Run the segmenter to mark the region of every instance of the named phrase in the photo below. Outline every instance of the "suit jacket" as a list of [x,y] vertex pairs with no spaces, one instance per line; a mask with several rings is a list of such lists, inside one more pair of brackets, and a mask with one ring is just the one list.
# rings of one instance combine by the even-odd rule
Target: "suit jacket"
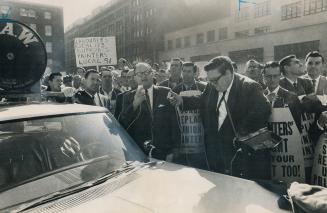
[[297,78],[297,90],[284,76],[280,81],[280,86],[287,90],[296,94],[299,96],[304,95],[308,95],[314,93],[314,89],[312,84],[310,80],[300,77]]
[[[229,170],[231,161],[237,151],[233,144],[235,136],[230,120],[227,115],[219,131],[218,130],[218,114],[216,109],[219,94],[212,84],[208,84],[203,93],[199,96],[187,97],[183,97],[183,109],[187,110],[196,108],[200,109],[204,127],[206,148],[208,161],[211,170],[224,173]],[[270,104],[264,96],[260,84],[245,76],[235,73],[234,76],[234,80],[230,91],[227,103],[229,107],[237,133],[245,135],[258,130],[266,126],[271,110]],[[255,164],[259,161],[254,161],[252,166],[259,169]]]
[[156,148],[153,153],[153,157],[164,160],[168,154],[172,153],[173,146],[180,139],[180,135],[176,135],[176,131],[172,131],[173,128],[178,129],[176,112],[174,108],[170,103],[167,98],[168,93],[171,92],[169,88],[157,86],[153,85],[153,109],[151,113],[145,100],[134,112],[133,107],[133,102],[136,90],[126,93],[124,96],[122,111],[119,120],[131,136],[136,142],[140,148],[144,150],[144,142],[147,140],[152,140],[152,143]]
[[118,119],[121,113],[123,105],[124,95],[128,93],[129,92],[131,91],[126,91],[124,92],[123,92],[119,94],[118,95],[116,99],[116,104],[115,111],[114,115],[116,119]]
[[[317,95],[322,95],[327,94],[327,78],[324,76],[320,76],[319,82],[317,82],[318,84],[317,91],[314,93]],[[308,74],[307,74],[302,77],[308,80],[312,83],[312,81],[309,76]]]
[[[302,108],[301,103],[297,96],[294,94],[281,87],[280,87],[277,93],[277,96],[275,101],[272,107],[275,108],[284,108],[286,103],[289,107],[290,111],[297,126],[301,134],[302,130],[302,123],[301,119],[302,113]],[[266,95],[268,94],[268,90],[267,88],[264,92],[265,96]]]
[[[88,105],[92,105],[96,106],[96,104],[93,98],[84,90],[81,90],[76,92],[74,98],[76,103]],[[110,105],[110,103],[109,99],[105,96],[101,94],[98,93],[100,100],[100,106],[109,109]]]

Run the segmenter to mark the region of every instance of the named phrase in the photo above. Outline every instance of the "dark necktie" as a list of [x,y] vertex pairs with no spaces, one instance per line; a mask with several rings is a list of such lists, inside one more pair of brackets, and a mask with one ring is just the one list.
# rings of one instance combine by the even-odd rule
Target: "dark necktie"
[[219,110],[222,104],[222,103],[224,100],[226,94],[226,90],[224,93],[223,91],[223,94],[221,98],[218,103],[216,110],[218,117],[217,116],[217,121],[218,131],[220,129],[219,126],[220,128],[219,124],[220,126],[219,121]]
[[295,89],[296,91],[297,89],[297,83],[295,82],[294,81],[293,85]]
[[315,90],[316,86],[316,80],[314,79],[313,78],[312,82],[314,90]]
[[145,89],[145,95],[148,108],[149,108],[150,112],[152,111],[151,106],[151,104],[149,94],[147,89]]
[[225,97],[226,93],[226,92],[227,91],[223,92],[222,98],[220,99],[218,104],[217,107],[217,112],[219,112],[219,109]]

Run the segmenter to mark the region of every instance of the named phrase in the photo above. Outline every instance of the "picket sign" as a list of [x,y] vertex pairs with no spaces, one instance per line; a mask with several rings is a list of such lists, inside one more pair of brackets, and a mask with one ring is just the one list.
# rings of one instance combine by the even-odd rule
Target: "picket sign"
[[312,168],[313,164],[314,156],[314,147],[313,143],[310,138],[308,133],[311,125],[313,124],[314,120],[314,114],[310,113],[303,113],[301,117],[303,119],[301,120],[302,130],[301,137],[303,154],[304,156],[304,160],[305,168]]
[[323,133],[320,137],[316,147],[315,154],[311,179],[311,184],[314,185],[318,185],[323,187],[327,187],[327,133]]
[[[201,153],[205,152],[204,143],[204,132],[201,120],[200,111],[198,110],[189,110],[185,111],[178,111],[180,123],[181,125],[182,143],[180,148],[180,152],[186,154],[192,154]],[[184,91],[180,92],[180,96],[185,97],[193,96],[202,94],[201,93],[201,92],[197,90],[191,90],[187,91]]]
[[272,113],[269,119],[268,124],[269,129],[284,139],[275,149],[271,151],[271,168],[272,180],[282,181],[286,183],[291,183],[295,181],[302,183],[306,182],[305,181],[304,158],[302,149],[301,136],[296,124],[288,107],[286,108],[273,108]]

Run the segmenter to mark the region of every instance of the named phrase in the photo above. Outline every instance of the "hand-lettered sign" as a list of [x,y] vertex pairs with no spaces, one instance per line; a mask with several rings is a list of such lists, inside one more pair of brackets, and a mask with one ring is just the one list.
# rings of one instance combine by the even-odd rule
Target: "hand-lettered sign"
[[275,149],[271,151],[271,164],[272,180],[284,181],[286,183],[291,183],[295,181],[305,183],[304,159],[302,149],[301,136],[299,131],[289,109],[290,108],[273,108],[271,116],[269,120],[268,126],[271,131],[283,138],[283,141]]
[[76,61],[76,65],[79,67],[92,66],[109,65],[113,65],[117,64],[117,60],[116,45],[115,37],[88,37],[86,38],[75,38],[74,45]]

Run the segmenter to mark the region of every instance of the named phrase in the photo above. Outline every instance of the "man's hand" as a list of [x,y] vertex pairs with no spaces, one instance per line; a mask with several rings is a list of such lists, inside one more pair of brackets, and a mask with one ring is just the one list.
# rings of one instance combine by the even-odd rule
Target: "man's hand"
[[178,106],[177,107],[181,105],[183,102],[183,100],[181,96],[171,91],[170,91],[167,98],[168,98],[169,102],[174,106]]
[[326,111],[322,112],[322,113],[319,117],[318,122],[319,126],[323,127],[321,128],[326,128],[327,120],[327,111]]
[[134,112],[142,102],[146,100],[145,95],[145,89],[144,91],[143,87],[139,87],[139,89],[138,87],[134,96],[133,106]]

